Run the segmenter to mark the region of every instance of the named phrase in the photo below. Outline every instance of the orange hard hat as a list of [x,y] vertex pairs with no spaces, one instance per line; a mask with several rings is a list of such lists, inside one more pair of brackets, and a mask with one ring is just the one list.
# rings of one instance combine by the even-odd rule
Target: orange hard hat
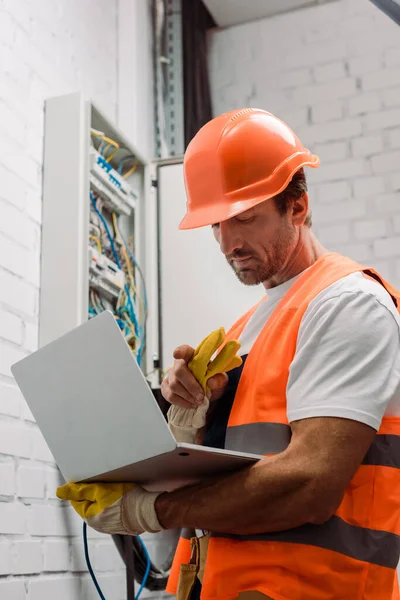
[[213,119],[201,128],[188,146],[184,158],[184,173],[187,197],[187,213],[180,224],[180,229],[190,229],[214,224],[231,218],[276,195],[285,189],[297,170],[305,166],[318,167],[320,163],[319,158],[304,147],[291,129],[282,121],[270,113],[259,109],[246,108],[225,113]]

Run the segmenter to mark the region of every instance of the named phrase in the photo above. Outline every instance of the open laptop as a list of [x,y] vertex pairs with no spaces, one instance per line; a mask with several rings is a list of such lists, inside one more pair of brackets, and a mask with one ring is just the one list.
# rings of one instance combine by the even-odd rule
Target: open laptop
[[106,311],[13,365],[12,372],[66,481],[71,482],[135,482],[154,490],[169,490],[206,477],[239,469],[260,460],[261,456],[176,442],[147,382],[121,332],[111,312]]

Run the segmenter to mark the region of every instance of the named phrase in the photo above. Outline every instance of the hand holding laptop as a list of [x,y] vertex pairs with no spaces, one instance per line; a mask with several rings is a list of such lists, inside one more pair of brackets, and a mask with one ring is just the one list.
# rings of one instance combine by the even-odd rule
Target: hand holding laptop
[[[103,533],[139,535],[145,531],[155,533],[163,529],[158,520],[155,508],[155,502],[160,493],[146,491],[141,486],[134,484],[96,483],[71,483],[57,488],[57,497],[63,500],[69,500],[76,511],[87,523],[92,528]],[[235,341],[228,342],[213,361],[212,357],[225,341],[225,330],[221,328],[212,333],[204,339],[194,352],[187,366],[203,390],[204,395],[207,391],[207,382],[213,377],[241,365],[242,359],[235,354],[241,345]],[[205,397],[203,402],[194,408],[185,408],[178,406],[171,406],[170,418],[176,426],[183,428],[185,422],[189,427],[197,429],[205,424],[205,417],[210,401]]]

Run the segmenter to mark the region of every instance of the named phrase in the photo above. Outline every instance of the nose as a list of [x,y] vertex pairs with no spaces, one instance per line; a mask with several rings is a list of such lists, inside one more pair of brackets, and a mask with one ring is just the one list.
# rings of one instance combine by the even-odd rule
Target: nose
[[216,239],[220,246],[220,248],[224,255],[227,256],[231,255],[234,251],[242,248],[243,243],[236,228],[232,220],[229,220],[219,223],[218,227],[214,228],[214,234]]

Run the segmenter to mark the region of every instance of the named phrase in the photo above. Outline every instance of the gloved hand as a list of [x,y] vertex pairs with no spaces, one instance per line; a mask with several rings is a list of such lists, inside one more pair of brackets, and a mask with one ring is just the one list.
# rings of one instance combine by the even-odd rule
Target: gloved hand
[[214,359],[210,360],[219,347],[225,342],[226,335],[223,327],[211,333],[204,339],[196,349],[191,360],[189,361],[188,366],[192,373],[203,388],[205,394],[205,398],[202,404],[195,408],[183,408],[172,404],[168,412],[168,420],[170,428],[178,441],[182,442],[193,443],[195,439],[196,432],[206,424],[206,416],[209,406],[209,391],[207,385],[208,380],[212,377],[220,373],[225,373],[233,369],[238,367],[242,364],[242,360],[236,353],[240,347],[240,343],[234,340],[228,341]]
[[99,532],[111,534],[118,534],[141,535],[144,531],[155,533],[163,529],[158,520],[155,508],[155,502],[160,492],[148,492],[138,485],[129,483],[120,484],[114,483],[71,483],[59,487],[56,493],[58,498],[62,500],[69,500],[77,513],[85,520],[88,525]]

